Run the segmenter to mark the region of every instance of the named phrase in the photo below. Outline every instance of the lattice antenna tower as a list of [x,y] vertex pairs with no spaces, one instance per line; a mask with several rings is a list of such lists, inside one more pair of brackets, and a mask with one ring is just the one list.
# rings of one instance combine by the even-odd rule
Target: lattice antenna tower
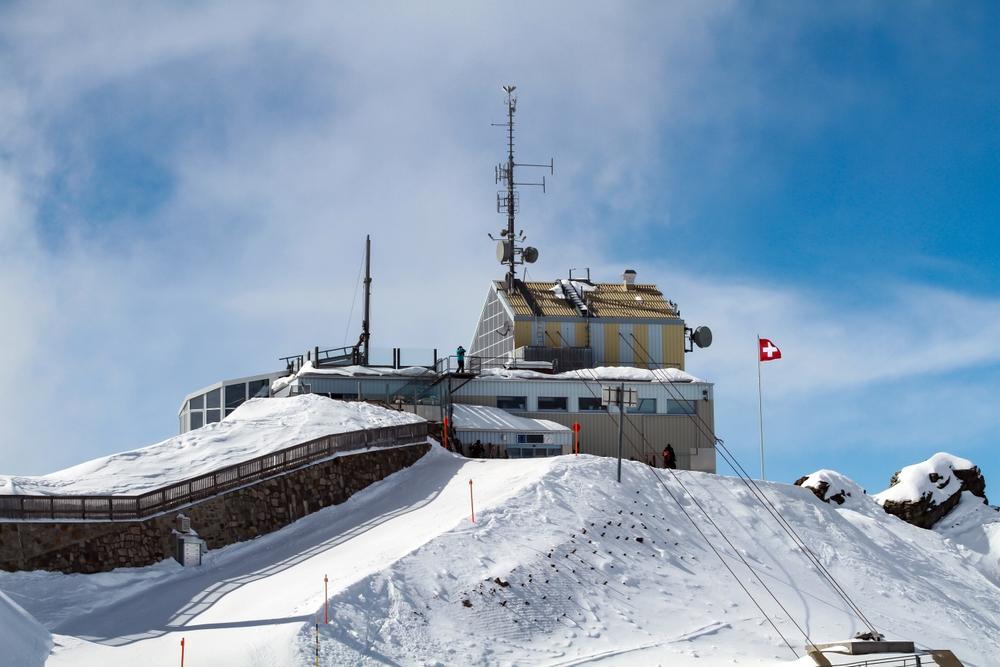
[[521,186],[534,186],[541,187],[544,194],[546,187],[544,175],[541,182],[516,182],[515,177],[515,167],[548,168],[554,175],[554,160],[550,159],[550,164],[516,163],[514,156],[514,116],[516,112],[517,99],[515,95],[516,85],[504,85],[503,89],[506,94],[507,120],[503,123],[492,123],[493,126],[506,128],[507,138],[507,159],[495,166],[495,182],[505,187],[497,192],[497,212],[506,216],[507,224],[505,229],[501,229],[499,239],[489,235],[491,239],[497,242],[497,260],[507,266],[506,283],[508,289],[513,290],[515,282],[517,264],[534,263],[538,257],[538,250],[533,247],[520,245],[527,239],[522,230],[516,232],[515,224],[516,216],[519,211],[519,197],[517,188]]

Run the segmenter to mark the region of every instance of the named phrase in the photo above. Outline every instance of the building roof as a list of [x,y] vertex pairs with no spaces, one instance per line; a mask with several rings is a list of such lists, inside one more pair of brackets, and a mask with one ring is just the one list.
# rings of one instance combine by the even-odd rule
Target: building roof
[[570,430],[567,426],[548,420],[536,419],[517,416],[499,408],[489,406],[456,403],[452,405],[453,412],[453,424],[457,430],[470,431],[496,431],[530,433],[545,432],[565,432]]
[[[574,282],[591,317],[633,319],[676,319],[680,317],[677,308],[652,284],[635,284],[627,287],[622,283],[588,283]],[[569,281],[537,282],[518,282],[516,291],[508,292],[503,281],[495,281],[500,298],[505,300],[516,317],[542,317],[571,318],[584,317],[578,307],[556,287]]]

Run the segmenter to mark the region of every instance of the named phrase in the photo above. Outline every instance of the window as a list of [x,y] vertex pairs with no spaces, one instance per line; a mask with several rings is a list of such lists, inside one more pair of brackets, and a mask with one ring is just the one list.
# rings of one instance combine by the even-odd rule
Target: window
[[544,444],[544,438],[543,434],[517,434],[517,444]]
[[248,386],[248,398],[263,397],[267,397],[269,394],[269,380],[263,380],[251,381]]
[[667,414],[678,415],[691,415],[695,414],[695,402],[693,401],[671,399],[667,399],[666,405],[667,409]]
[[190,412],[190,429],[192,430],[200,428],[203,426],[203,413],[199,411],[195,412]]
[[206,411],[206,424],[220,421],[220,410],[216,409],[211,409]]
[[188,402],[188,406],[189,410],[199,410],[204,408],[204,395],[199,395],[198,397],[190,399]]
[[538,397],[538,411],[567,411],[567,397]]
[[578,400],[578,405],[579,411],[601,411],[605,409],[600,398],[598,397],[580,397]]
[[206,394],[206,408],[220,408],[220,396],[221,392],[220,389],[214,389]]
[[632,407],[626,408],[627,413],[650,414],[656,414],[656,399],[652,398],[642,398],[644,399],[639,399],[637,407]]
[[510,410],[515,410],[526,411],[527,400],[525,396],[497,396],[497,407],[501,409]]
[[228,409],[234,409],[246,401],[246,385],[242,383],[238,384],[225,386],[225,407]]

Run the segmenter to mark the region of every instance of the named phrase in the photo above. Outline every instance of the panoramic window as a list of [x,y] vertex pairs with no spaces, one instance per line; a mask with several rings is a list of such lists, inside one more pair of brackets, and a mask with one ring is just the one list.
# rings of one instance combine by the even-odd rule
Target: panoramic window
[[567,411],[567,397],[538,397],[538,410]]
[[203,426],[203,413],[199,411],[195,412],[190,412],[190,429],[193,430],[199,428]]
[[497,403],[496,407],[507,410],[516,410],[525,411],[527,408],[527,400],[525,396],[497,396]]
[[188,408],[191,410],[199,410],[204,408],[204,395],[200,395],[194,398],[193,398],[188,401]]
[[644,398],[638,400],[638,405],[635,407],[626,408],[628,413],[646,414],[656,414],[656,399],[652,398]]
[[206,408],[220,408],[220,396],[221,392],[220,389],[215,389],[206,393]]
[[674,415],[690,415],[695,414],[695,401],[667,399],[667,413]]
[[225,387],[225,407],[229,410],[236,408],[246,400],[246,385],[242,383],[239,384],[229,385]]
[[206,411],[206,424],[210,423],[214,423],[220,421],[220,410],[216,409],[211,409]]
[[579,411],[599,411],[604,410],[604,406],[602,404],[601,398],[597,397],[580,397],[578,400],[578,405]]
[[269,394],[269,380],[263,380],[251,381],[248,386],[248,398],[263,397],[267,397]]

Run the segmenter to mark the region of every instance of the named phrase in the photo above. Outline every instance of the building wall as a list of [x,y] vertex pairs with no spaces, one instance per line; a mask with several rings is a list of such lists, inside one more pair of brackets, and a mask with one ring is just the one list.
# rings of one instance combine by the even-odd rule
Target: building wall
[[[716,458],[711,435],[714,431],[713,387],[707,383],[674,383],[668,389],[658,383],[625,383],[626,387],[636,389],[639,400],[653,397],[657,402],[655,414],[627,413],[624,424],[623,448],[625,457],[644,460],[649,453],[655,453],[660,464],[659,454],[669,442],[676,450],[679,468],[715,472]],[[571,381],[530,381],[477,379],[456,392],[456,402],[497,407],[497,396],[525,396],[526,411],[510,411],[520,416],[551,420],[569,427],[575,422],[581,423],[581,452],[606,456],[617,456],[618,410],[579,411],[579,399],[600,397],[602,383]],[[567,397],[567,411],[538,411],[539,396]],[[667,400],[676,400],[679,395],[687,408],[693,404],[696,418],[684,414],[667,414]]]
[[178,512],[191,517],[192,527],[212,549],[250,539],[279,529],[306,515],[328,506],[341,503],[365,487],[413,464],[429,451],[430,444],[418,444],[342,456],[237,489],[170,513],[140,521],[117,521],[95,522],[76,521],[28,522],[0,521],[0,570],[51,570],[69,573],[94,573],[121,567],[141,567],[161,561],[172,554],[171,532]]
[[595,364],[606,366],[671,367],[683,370],[685,361],[684,340],[684,321],[679,319],[666,323],[635,320],[614,320],[610,318],[548,318],[540,317],[515,320],[513,347],[535,346],[562,347],[570,346],[591,347],[594,351]]

